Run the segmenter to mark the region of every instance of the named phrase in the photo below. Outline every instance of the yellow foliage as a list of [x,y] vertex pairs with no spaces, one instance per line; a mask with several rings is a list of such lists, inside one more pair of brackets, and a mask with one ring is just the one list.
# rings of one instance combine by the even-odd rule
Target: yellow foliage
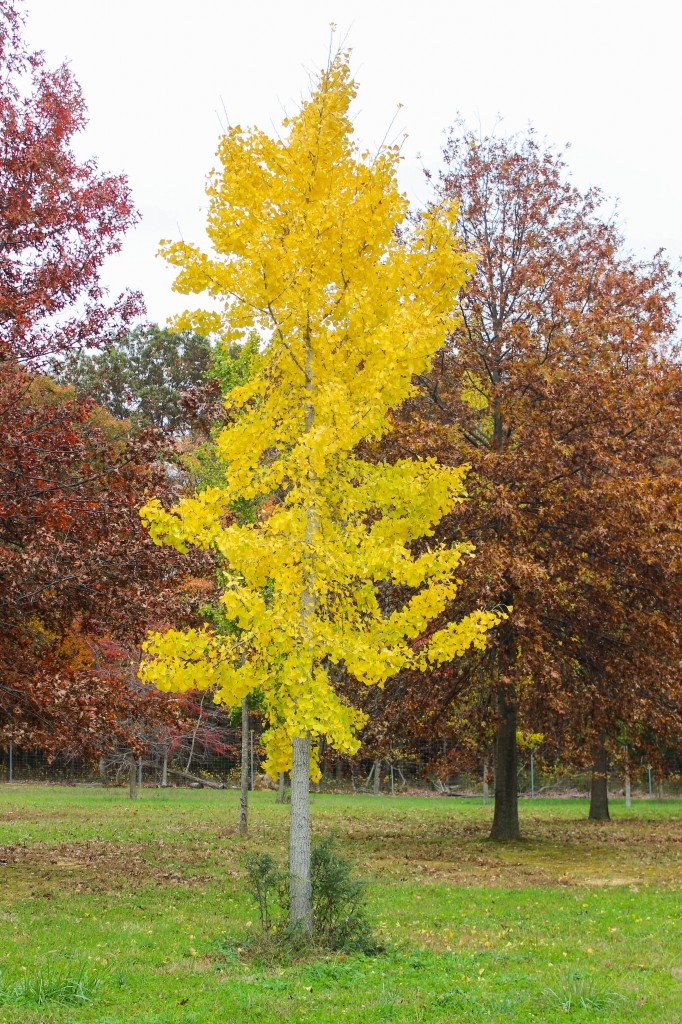
[[[254,377],[228,395],[229,424],[216,439],[217,453],[224,466],[225,486],[207,488],[167,511],[154,499],[141,512],[154,540],[186,551],[190,544],[219,552],[230,570],[222,601],[226,615],[240,627],[233,641],[202,629],[151,636],[143,676],[165,689],[216,687],[216,699],[233,704],[256,685],[262,689],[271,726],[266,738],[268,773],[290,768],[292,737],[308,733],[349,754],[355,752],[364,715],[345,704],[333,688],[328,665],[337,664],[368,685],[381,685],[399,669],[435,665],[485,643],[485,634],[499,616],[479,611],[441,630],[416,655],[411,644],[446,608],[456,592],[462,559],[473,550],[468,544],[447,548],[434,544],[416,556],[411,541],[433,535],[435,526],[464,496],[464,468],[443,467],[428,459],[370,466],[353,454],[359,442],[389,430],[388,413],[414,392],[414,375],[424,372],[452,326],[456,297],[475,265],[455,234],[457,206],[445,201],[412,220],[397,181],[398,149],[389,146],[374,156],[358,153],[348,112],[356,91],[345,54],[339,54],[321,76],[312,94],[275,140],[255,129],[231,128],[219,142],[219,166],[209,177],[208,233],[214,249],[210,255],[187,243],[163,243],[162,252],[178,270],[174,288],[181,293],[207,293],[221,305],[218,312],[185,312],[175,326],[219,334],[224,344],[246,339],[255,328],[265,341]],[[223,523],[224,509],[236,500],[268,497],[270,514],[251,524]],[[408,587],[413,594],[401,609],[385,615],[376,596],[380,583]]]
[[522,749],[528,749],[532,751],[537,748],[543,743],[545,738],[544,734],[528,732],[517,729],[517,744]]

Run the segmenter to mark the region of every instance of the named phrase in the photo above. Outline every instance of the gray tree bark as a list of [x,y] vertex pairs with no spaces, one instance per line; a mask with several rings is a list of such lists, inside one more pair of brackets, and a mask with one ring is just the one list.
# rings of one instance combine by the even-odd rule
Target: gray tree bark
[[138,770],[134,760],[131,758],[129,768],[129,795],[131,800],[132,800],[137,798],[137,790]]
[[313,929],[312,892],[310,869],[310,809],[309,796],[310,774],[310,733],[302,737],[294,737],[291,777],[291,802],[289,864],[290,876],[290,924],[310,935]]
[[625,776],[624,784],[625,788],[625,803],[626,809],[630,809],[632,805],[631,792],[631,781],[629,761],[626,756],[624,772]]
[[241,704],[241,724],[242,730],[240,796],[240,820],[239,827],[240,835],[246,836],[248,832],[248,794],[250,782],[249,755],[249,718],[248,699],[244,697]]
[[[312,885],[310,871],[310,767],[311,741],[310,732],[302,736],[294,737],[292,755],[289,868],[290,890],[290,924],[306,935],[313,935]],[[304,642],[311,660],[311,672],[315,661],[313,629],[316,602],[315,585],[315,545],[318,528],[318,509],[311,498],[306,513],[305,542],[302,561],[303,575],[303,586],[300,603],[300,618]],[[306,381],[305,434],[312,430],[314,422],[314,376],[312,343],[309,333],[305,338],[305,377]],[[311,468],[310,479],[314,483],[315,477]]]
[[374,770],[373,789],[374,795],[380,795],[381,791],[381,760],[375,760],[374,765]]
[[276,803],[283,804],[285,800],[285,772],[279,772],[278,789],[278,793]]

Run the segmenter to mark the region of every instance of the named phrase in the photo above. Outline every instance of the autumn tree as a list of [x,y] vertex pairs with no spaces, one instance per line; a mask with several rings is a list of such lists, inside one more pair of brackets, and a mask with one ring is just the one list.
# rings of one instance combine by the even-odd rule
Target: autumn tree
[[169,706],[150,690],[144,700],[116,671],[106,672],[96,664],[105,637],[132,643],[151,622],[163,622],[161,613],[185,572],[176,564],[149,557],[153,549],[140,526],[137,511],[147,489],[168,487],[157,460],[159,441],[147,433],[131,440],[124,425],[51,380],[44,372],[50,359],[100,344],[127,329],[140,302],[132,295],[108,304],[98,277],[104,259],[120,247],[123,234],[136,218],[125,179],[99,173],[94,161],[78,161],[71,143],[87,122],[82,93],[66,65],[50,71],[41,53],[31,53],[23,42],[21,9],[11,0],[0,0],[0,120],[3,143],[0,161],[0,617],[3,626],[0,644],[0,736],[2,741],[98,756],[102,742],[123,743],[132,739],[128,725],[146,702],[152,707]]
[[88,122],[82,92],[66,64],[49,70],[42,53],[28,51],[21,35],[23,16],[15,0],[0,0],[0,128],[3,140],[0,186],[0,356],[33,366],[56,354],[99,343],[105,335],[114,335],[140,309],[138,296],[123,295],[108,305],[98,275],[105,258],[119,250],[124,233],[137,218],[125,178],[100,174],[94,161],[79,161],[72,150],[72,141]]
[[187,434],[195,424],[193,396],[198,390],[202,395],[211,366],[211,347],[208,341],[194,332],[173,332],[155,325],[139,326],[112,339],[99,351],[78,351],[57,363],[55,368],[58,381],[73,385],[79,397],[92,399],[119,419],[129,419],[136,428],[155,427],[172,435]]
[[174,725],[173,712],[167,719],[164,702],[140,694],[139,684],[114,661],[102,655],[105,640],[123,646],[135,661],[134,648],[150,624],[163,622],[169,613],[191,619],[206,593],[187,589],[196,568],[175,558],[159,558],[139,522],[138,510],[149,490],[172,492],[162,464],[155,460],[160,450],[155,437],[128,437],[125,425],[46,378],[4,372],[0,365],[4,411],[0,450],[0,611],[3,627],[0,645],[0,736],[7,742],[54,752],[67,750],[95,760],[105,753],[104,746],[131,746],[131,736],[150,735],[157,720]]
[[561,156],[541,146],[532,134],[516,138],[479,138],[461,127],[449,140],[437,192],[442,200],[458,198],[461,206],[457,227],[467,248],[478,253],[476,273],[457,301],[458,323],[421,382],[421,395],[405,404],[380,451],[381,457],[434,456],[445,466],[468,460],[470,500],[448,519],[438,537],[456,543],[466,535],[478,549],[462,596],[475,602],[512,604],[514,612],[495,632],[489,648],[430,674],[428,686],[405,676],[395,696],[393,729],[406,720],[447,730],[452,702],[467,688],[476,690],[481,739],[495,721],[495,813],[491,836],[501,839],[518,838],[517,783],[517,730],[542,732],[550,755],[575,764],[595,763],[605,791],[605,761],[623,730],[662,739],[679,729],[681,633],[680,465],[681,381],[672,340],[675,326],[673,273],[662,255],[641,261],[629,254],[614,217],[606,214],[604,197],[595,188],[582,193],[571,183]]
[[[348,109],[356,91],[344,54],[335,57],[295,116],[285,120],[281,139],[234,127],[219,142],[219,167],[209,178],[208,232],[214,251],[209,255],[186,243],[165,243],[166,257],[180,270],[174,287],[181,292],[206,292],[221,303],[219,311],[184,314],[175,325],[221,336],[227,344],[256,328],[266,340],[255,374],[228,398],[229,424],[216,440],[226,482],[184,499],[170,512],[155,500],[142,511],[156,540],[184,549],[190,544],[218,551],[230,569],[221,603],[241,630],[234,643],[209,631],[173,631],[150,638],[145,677],[168,689],[215,686],[218,698],[232,704],[259,685],[270,724],[265,737],[269,774],[291,769],[290,904],[291,923],[307,932],[313,927],[310,872],[309,780],[317,774],[317,745],[321,737],[338,750],[355,752],[362,716],[338,695],[332,666],[339,665],[366,685],[381,685],[403,666],[445,662],[473,645],[485,646],[486,629],[497,620],[491,612],[472,612],[434,632],[431,642],[415,652],[412,643],[443,611],[457,591],[462,562],[471,545],[428,545],[417,557],[411,548],[462,498],[463,469],[417,459],[375,466],[355,456],[360,439],[387,431],[389,410],[413,392],[413,375],[425,371],[448,329],[456,297],[473,266],[454,232],[456,205],[446,199],[411,222],[395,176],[400,153],[390,147],[373,156],[356,149]],[[223,513],[235,500],[265,499],[256,524],[223,523]],[[402,589],[402,603],[385,616],[376,592],[388,581]]]

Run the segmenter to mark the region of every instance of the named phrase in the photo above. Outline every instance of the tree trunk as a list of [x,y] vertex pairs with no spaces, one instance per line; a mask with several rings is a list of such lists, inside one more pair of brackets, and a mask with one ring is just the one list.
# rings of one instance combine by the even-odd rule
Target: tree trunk
[[520,839],[520,833],[518,811],[518,802],[516,714],[516,706],[513,700],[514,694],[504,689],[499,689],[497,696],[498,721],[495,745],[495,799],[494,816],[490,838],[496,840],[513,840]]
[[137,766],[132,758],[131,758],[129,766],[129,794],[131,800],[136,799],[137,795]]
[[589,820],[602,821],[610,820],[608,801],[608,755],[603,742],[596,751],[591,782]]
[[[289,866],[289,907],[290,925],[305,936],[312,936],[313,927],[312,887],[310,869],[311,852],[310,845],[310,781],[311,735],[307,730],[303,735],[293,737],[292,749]],[[308,471],[312,492],[306,512],[305,542],[302,554],[302,573],[303,583],[300,602],[300,622],[312,680],[315,663],[315,648],[313,638],[313,626],[316,608],[315,583],[315,542],[319,526],[316,498],[316,476],[311,465]],[[314,422],[314,377],[312,343],[309,331],[305,336],[305,375],[306,383],[305,420],[305,434],[311,433]]]
[[375,760],[374,765],[374,772],[373,789],[374,795],[380,795],[381,791],[381,760]]
[[625,765],[625,805],[626,809],[630,809],[632,804],[631,797],[631,780],[629,762],[627,759]]
[[239,830],[241,836],[246,836],[248,831],[248,795],[250,780],[249,755],[249,718],[248,699],[244,697],[241,704],[241,716],[242,734],[241,757],[240,816]]
[[317,793],[321,792],[321,787],[327,783],[327,767],[326,756],[327,746],[326,737],[322,736],[319,741],[318,758],[321,768],[321,777],[317,782],[315,786],[315,790]]
[[102,785],[106,787],[107,783],[106,762],[104,758],[99,759],[99,774]]
[[486,759],[483,766],[483,800],[486,805],[489,799],[489,793],[488,770],[488,760]]
[[284,804],[285,800],[285,772],[280,772],[279,775],[278,794],[276,802],[280,804]]
[[219,783],[206,778],[202,778],[181,770],[170,768],[167,770],[173,774],[190,782],[194,783],[198,786],[211,788],[217,790],[221,790],[225,788],[223,781],[219,782]]
[[313,927],[312,894],[310,867],[310,816],[309,795],[310,773],[310,733],[303,736],[294,738],[291,777],[290,848],[289,866],[290,874],[290,925],[311,936]]
[[168,752],[167,749],[164,753],[162,765],[162,777],[161,784],[162,788],[167,788],[168,784]]

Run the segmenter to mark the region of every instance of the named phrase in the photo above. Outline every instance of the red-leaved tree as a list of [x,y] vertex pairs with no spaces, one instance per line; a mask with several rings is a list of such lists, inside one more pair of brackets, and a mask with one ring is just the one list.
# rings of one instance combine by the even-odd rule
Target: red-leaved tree
[[448,521],[439,538],[447,543],[467,536],[477,545],[461,600],[513,606],[513,614],[497,629],[487,650],[423,677],[403,678],[390,685],[374,728],[379,737],[405,729],[457,734],[467,718],[465,744],[484,743],[492,726],[495,738],[495,838],[517,838],[517,730],[543,733],[549,754],[571,763],[596,765],[593,816],[604,816],[606,762],[624,736],[641,745],[647,736],[652,757],[665,738],[681,734],[682,538],[681,529],[682,378],[673,341],[675,326],[673,272],[661,254],[648,261],[632,258],[613,219],[603,215],[603,196],[594,189],[583,194],[570,183],[562,159],[529,136],[517,139],[479,138],[463,130],[450,138],[438,190],[461,200],[460,228],[466,248],[478,252],[477,272],[460,301],[461,324],[423,379],[422,396],[405,407],[377,452],[381,457],[434,456],[449,464],[469,463],[469,500]]
[[81,89],[66,65],[49,70],[42,53],[29,51],[22,38],[23,17],[14,0],[0,0],[0,130],[2,137],[0,175],[0,357],[32,365],[57,353],[100,344],[103,338],[122,328],[140,309],[140,296],[128,294],[108,304],[98,276],[105,258],[120,249],[124,233],[137,219],[125,177],[101,174],[93,160],[79,161],[72,151],[72,141],[88,120]]
[[139,716],[172,725],[176,710],[169,699],[131,684],[124,674],[72,655],[74,638],[94,649],[108,635],[132,648],[151,621],[163,619],[173,604],[190,615],[193,603],[184,585],[192,566],[158,556],[140,526],[137,510],[148,492],[168,490],[172,482],[159,459],[163,452],[159,438],[150,432],[131,435],[125,426],[43,375],[48,361],[84,347],[96,348],[125,328],[142,307],[138,295],[124,295],[109,304],[98,277],[104,259],[119,248],[124,233],[136,218],[125,178],[100,174],[94,161],[79,161],[71,150],[72,140],[85,124],[86,113],[81,91],[66,65],[50,71],[42,54],[29,51],[21,38],[23,17],[13,0],[0,0],[0,408],[0,738],[7,741],[96,757],[105,743],[140,746]]

